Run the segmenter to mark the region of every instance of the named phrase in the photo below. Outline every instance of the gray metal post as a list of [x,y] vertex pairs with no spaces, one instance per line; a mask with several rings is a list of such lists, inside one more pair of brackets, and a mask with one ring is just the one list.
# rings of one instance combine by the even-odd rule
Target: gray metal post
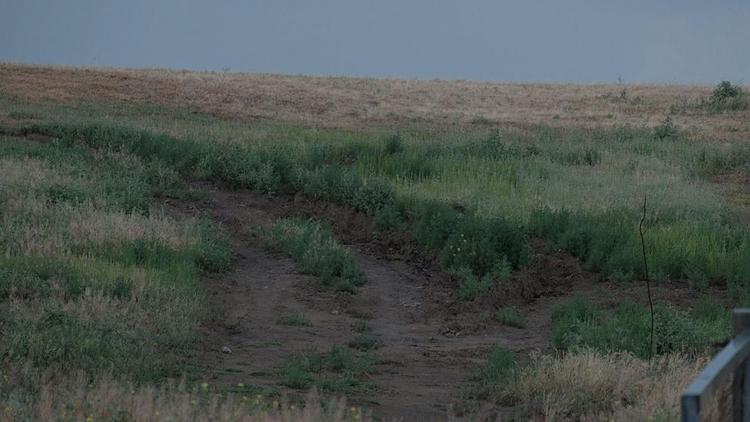
[[700,422],[700,400],[699,396],[683,396],[681,400],[681,408],[682,422]]
[[[733,417],[735,421],[750,421],[750,378],[748,370],[750,366],[750,360],[746,360],[745,362],[738,366],[734,373],[734,380],[732,388]],[[733,315],[733,329],[735,338],[746,331],[750,330],[750,308],[739,308],[734,310]]]

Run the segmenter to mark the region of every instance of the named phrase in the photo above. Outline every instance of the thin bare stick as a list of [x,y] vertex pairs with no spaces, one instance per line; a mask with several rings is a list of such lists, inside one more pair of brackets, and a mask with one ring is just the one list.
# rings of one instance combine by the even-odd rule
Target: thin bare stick
[[652,358],[654,351],[654,310],[650,282],[644,236],[643,231],[643,226],[647,213],[646,202],[647,196],[644,194],[643,211],[639,226],[639,230],[642,248],[642,252],[644,271],[644,275],[647,287],[647,292],[650,310],[651,319],[649,351],[649,359]]

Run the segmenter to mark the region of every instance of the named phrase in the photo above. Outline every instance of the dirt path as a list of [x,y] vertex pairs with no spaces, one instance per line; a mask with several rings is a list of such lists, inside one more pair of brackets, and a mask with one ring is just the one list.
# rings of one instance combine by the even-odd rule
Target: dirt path
[[[358,334],[355,325],[362,320],[371,329],[370,334],[378,338],[382,346],[375,352],[382,362],[370,377],[378,389],[372,393],[348,395],[350,401],[368,406],[377,418],[410,420],[441,419],[452,412],[452,405],[460,401],[479,365],[493,344],[519,351],[546,348],[547,327],[531,327],[527,330],[499,327],[492,330],[471,328],[464,315],[449,312],[455,293],[444,286],[446,275],[398,260],[386,259],[373,253],[366,245],[350,244],[368,281],[353,295],[335,292],[322,286],[314,277],[298,274],[291,260],[266,252],[247,227],[267,225],[277,217],[265,210],[285,208],[268,197],[248,192],[231,192],[211,190],[207,201],[189,206],[182,204],[176,207],[188,215],[206,214],[229,229],[236,261],[231,271],[208,279],[210,303],[217,315],[204,329],[199,360],[207,369],[206,375],[212,383],[230,387],[239,383],[272,388],[287,393],[274,371],[289,355],[311,349],[323,351],[334,345],[344,345]],[[294,314],[303,314],[312,321],[311,327],[297,327],[278,324],[278,320]],[[229,347],[233,353],[222,353],[222,347]]]
[[[538,254],[536,264],[513,275],[504,289],[516,290],[514,297],[501,288],[476,303],[458,302],[450,279],[404,241],[393,243],[395,233],[379,238],[366,217],[349,209],[296,197],[271,197],[247,191],[230,192],[207,185],[199,185],[208,192],[208,199],[197,204],[171,203],[170,208],[185,215],[207,215],[228,229],[236,259],[231,272],[208,278],[209,304],[216,317],[205,326],[198,356],[205,378],[215,385],[230,387],[242,383],[294,395],[295,391],[284,387],[274,370],[291,355],[308,350],[324,351],[335,345],[344,346],[359,333],[355,325],[365,323],[382,344],[375,353],[382,360],[370,377],[377,388],[374,392],[347,394],[348,401],[368,407],[378,419],[439,420],[452,414],[472,384],[472,379],[493,345],[503,346],[521,355],[550,350],[550,311],[558,301],[577,295],[590,298],[602,306],[615,306],[625,298],[643,300],[643,291],[636,284],[601,281],[599,276],[582,270],[577,260],[563,253]],[[269,225],[278,218],[287,216],[315,217],[329,221],[339,239],[354,251],[367,280],[353,296],[322,287],[316,278],[297,273],[293,261],[266,251],[250,228]],[[497,305],[513,305],[528,323],[524,329],[501,326],[488,317]],[[697,296],[682,284],[666,284],[655,287],[656,296],[672,302],[690,302]],[[287,326],[277,321],[295,314],[305,315],[312,322],[311,326]],[[223,353],[223,347],[231,348],[231,353]]]

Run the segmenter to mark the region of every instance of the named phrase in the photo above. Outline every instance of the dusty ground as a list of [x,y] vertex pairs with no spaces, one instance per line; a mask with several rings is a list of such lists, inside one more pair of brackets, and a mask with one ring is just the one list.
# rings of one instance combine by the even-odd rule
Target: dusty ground
[[[429,81],[177,71],[55,67],[8,64],[0,64],[0,93],[30,101],[75,102],[82,100],[161,105],[238,119],[259,119],[319,126],[348,128],[409,126],[430,127],[461,125],[482,126],[508,124],[523,125],[540,123],[565,126],[657,125],[668,114],[672,105],[709,96],[713,87],[704,86],[599,84],[591,85],[527,83],[523,84],[435,80]],[[701,138],[747,140],[750,136],[750,109],[742,112],[714,115],[700,113],[673,115],[676,124]],[[625,98],[619,97],[624,88],[626,92]]]
[[[456,414],[460,417],[467,407],[467,396],[478,368],[495,344],[513,350],[522,358],[533,352],[550,352],[550,312],[555,303],[574,296],[585,296],[604,306],[615,306],[626,298],[645,301],[645,290],[642,285],[601,281],[599,276],[582,270],[575,259],[561,252],[542,254],[542,245],[535,241],[536,264],[514,274],[509,282],[481,301],[469,303],[457,300],[452,280],[438,269],[430,257],[413,249],[408,240],[376,234],[368,217],[351,209],[300,197],[268,196],[246,191],[231,191],[207,184],[198,185],[209,192],[208,199],[197,203],[167,202],[168,208],[183,215],[207,215],[228,228],[236,260],[230,272],[206,279],[211,307],[217,316],[205,325],[197,356],[199,372],[208,382],[229,388],[239,383],[269,388],[287,395],[299,393],[284,387],[274,370],[289,356],[310,349],[325,351],[333,345],[344,345],[358,334],[355,325],[364,321],[382,345],[375,353],[382,361],[370,376],[377,389],[371,392],[349,394],[349,401],[369,408],[378,419],[433,420]],[[325,288],[313,277],[299,274],[290,260],[266,250],[253,227],[268,225],[281,216],[315,217],[331,223],[338,238],[353,249],[368,281],[353,295]],[[657,300],[689,304],[697,296],[682,283],[655,286]],[[527,320],[526,329],[503,327],[489,317],[497,307],[512,306]],[[303,314],[313,322],[308,328],[277,324],[279,320],[292,314]],[[468,401],[468,407],[492,414],[493,408]],[[232,354],[222,353],[224,345],[232,349]]]

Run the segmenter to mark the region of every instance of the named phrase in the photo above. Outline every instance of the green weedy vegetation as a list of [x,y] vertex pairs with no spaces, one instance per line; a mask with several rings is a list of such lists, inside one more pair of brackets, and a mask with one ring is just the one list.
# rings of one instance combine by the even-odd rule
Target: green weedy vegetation
[[310,319],[306,316],[302,314],[293,314],[286,317],[280,319],[277,323],[281,325],[296,326],[312,326]]
[[[581,258],[587,268],[616,278],[631,279],[641,277],[640,246],[636,230],[643,194],[651,197],[646,239],[655,278],[687,279],[699,286],[709,281],[726,282],[740,300],[750,276],[750,234],[740,226],[735,212],[703,178],[727,171],[744,169],[747,163],[735,157],[749,155],[739,146],[687,142],[677,132],[658,140],[650,130],[637,128],[597,129],[556,129],[541,127],[533,131],[495,130],[488,135],[458,134],[451,138],[433,138],[415,133],[411,139],[399,135],[396,148],[376,137],[331,135],[331,140],[319,138],[280,142],[274,137],[246,143],[225,143],[176,138],[166,135],[97,123],[93,124],[43,124],[24,129],[56,137],[68,146],[83,145],[108,150],[124,150],[148,162],[161,162],[182,176],[206,178],[239,187],[246,187],[268,192],[301,192],[316,198],[346,204],[375,215],[381,228],[395,227],[407,220],[418,243],[438,254],[445,268],[457,273],[470,269],[475,279],[489,278],[505,262],[515,269],[528,263],[527,235],[548,239],[550,248],[564,248]],[[464,240],[474,248],[458,250]]]
[[354,292],[356,287],[364,283],[365,279],[356,261],[350,251],[336,241],[328,229],[313,220],[282,219],[271,228],[269,235],[270,244],[276,249],[289,255],[297,264],[302,272],[319,277],[325,284],[329,284],[341,290]]
[[367,351],[379,348],[381,344],[380,340],[376,336],[364,334],[358,335],[348,342],[348,346],[354,349],[362,351]]
[[750,96],[739,86],[731,84],[729,81],[721,81],[715,88],[710,98],[702,103],[702,107],[710,112],[717,113],[728,111],[746,110],[750,104]]
[[[591,303],[581,298],[577,298],[560,304],[553,310],[553,342],[557,348],[572,350],[588,348],[603,352],[627,351],[641,358],[649,358],[650,313],[646,306],[627,302],[620,305],[611,313],[603,313]],[[703,298],[691,313],[668,305],[656,305],[655,310],[655,324],[654,345],[656,354],[680,353],[686,355],[702,355],[709,345],[725,340],[731,334],[730,312],[719,303],[709,298]]]
[[506,326],[514,327],[519,328],[526,328],[526,320],[511,308],[501,308],[495,312],[494,316],[497,321]]
[[503,388],[513,381],[518,374],[519,366],[515,357],[512,351],[501,347],[496,346],[492,348],[485,364],[480,368],[478,376],[478,387],[476,393],[478,398],[485,399],[501,394]]
[[81,371],[92,378],[105,373],[139,382],[156,382],[167,376],[179,376],[185,372],[182,362],[194,336],[194,328],[203,316],[203,291],[200,278],[202,272],[220,271],[227,268],[231,254],[221,230],[207,222],[195,220],[178,221],[164,214],[153,202],[154,196],[179,186],[175,173],[158,162],[111,150],[94,150],[60,142],[41,144],[0,137],[0,254],[0,369],[6,380],[0,394],[1,401],[10,390],[19,404],[36,392],[41,374],[52,373],[62,377]]
[[326,353],[318,353],[312,352],[296,355],[288,359],[278,370],[284,384],[290,388],[306,390],[314,387],[324,392],[341,393],[370,390],[376,387],[367,379],[367,375],[371,370],[376,361],[370,354],[357,354],[344,347],[334,346]]
[[[438,255],[447,271],[472,275],[467,284],[483,286],[471,280],[490,280],[505,263],[513,270],[528,263],[527,235],[547,239],[549,247],[569,250],[583,261],[586,268],[620,279],[635,279],[641,276],[640,244],[636,231],[643,195],[650,197],[646,239],[651,268],[656,279],[686,279],[698,287],[709,282],[725,282],[739,301],[745,300],[750,271],[750,234],[739,222],[738,214],[705,178],[728,171],[746,171],[747,148],[733,144],[687,142],[677,130],[661,137],[646,128],[582,129],[538,128],[521,132],[513,129],[434,136],[416,133],[387,137],[339,132],[317,133],[283,127],[265,128],[266,133],[246,142],[203,141],[100,123],[53,123],[30,126],[21,130],[47,134],[72,147],[80,144],[104,150],[125,151],[147,162],[161,163],[179,176],[205,178],[230,185],[270,192],[302,192],[312,197],[346,204],[374,215],[380,229],[411,226],[415,240]],[[229,135],[235,137],[240,128],[224,129],[216,122],[213,136]],[[77,198],[81,195],[72,191],[61,195]],[[472,247],[458,249],[464,241]]]

